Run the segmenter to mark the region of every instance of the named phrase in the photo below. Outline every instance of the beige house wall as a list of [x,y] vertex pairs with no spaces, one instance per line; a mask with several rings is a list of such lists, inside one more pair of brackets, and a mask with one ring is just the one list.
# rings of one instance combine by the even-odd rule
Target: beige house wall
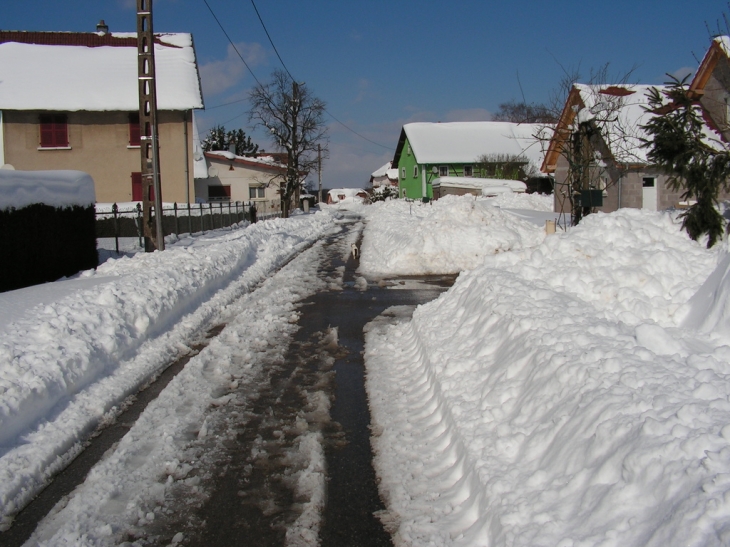
[[[273,175],[271,170],[263,167],[261,168],[235,163],[231,160],[206,158],[209,166],[216,175],[205,179],[195,179],[195,200],[208,202],[208,186],[231,186],[231,201],[250,202],[254,203],[259,213],[277,212],[281,210],[280,200],[277,183],[268,184]],[[265,198],[250,199],[249,189],[251,186],[256,187],[265,186]]]
[[[123,202],[132,200],[132,173],[141,171],[140,147],[129,147],[129,112],[66,112],[68,127],[69,149],[39,149],[40,133],[39,116],[46,112],[36,111],[5,111],[3,113],[4,149],[4,161],[21,170],[75,169],[90,173],[95,183],[97,202]],[[163,202],[182,202],[193,201],[193,190],[192,117],[189,111],[163,111],[158,113],[160,152],[160,167]]]
[[[596,209],[606,213],[615,211],[621,208],[643,208],[643,177],[654,177],[657,190],[657,210],[664,210],[676,207],[681,200],[682,190],[671,190],[667,183],[667,177],[653,169],[647,167],[627,170],[606,169],[590,178],[597,180],[600,175],[606,178],[607,188],[604,194],[602,207]],[[570,214],[570,203],[565,194],[568,192],[568,187],[565,183],[568,175],[568,161],[561,155],[558,160],[555,172],[554,211]]]

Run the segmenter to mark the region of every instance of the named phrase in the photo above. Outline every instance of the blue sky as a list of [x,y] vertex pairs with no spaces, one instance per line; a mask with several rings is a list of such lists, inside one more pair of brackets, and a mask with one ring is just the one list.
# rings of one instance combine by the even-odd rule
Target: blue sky
[[[256,0],[259,11],[280,54],[292,74],[326,102],[331,113],[350,128],[382,146],[363,140],[330,118],[330,157],[322,169],[324,187],[365,186],[371,173],[392,157],[402,124],[413,121],[450,121],[487,120],[500,103],[525,96],[528,102],[544,102],[563,76],[561,67],[578,68],[585,74],[609,61],[611,74],[621,76],[634,67],[631,83],[663,83],[665,74],[694,70],[709,44],[708,24],[714,29],[728,7],[726,0],[615,0],[611,2],[556,0],[550,2],[519,0],[496,2],[485,0],[453,0],[446,2],[408,0]],[[197,114],[201,134],[216,123],[246,130],[265,149],[273,149],[266,135],[249,131],[246,100],[226,106],[217,106],[244,98],[254,82],[209,12],[203,0],[154,0],[154,31],[193,33],[201,72],[206,110]],[[0,24],[6,30],[94,31],[98,19],[104,19],[112,31],[135,30],[135,0],[28,0],[4,4]],[[280,65],[249,0],[207,0],[260,81],[264,81]]]

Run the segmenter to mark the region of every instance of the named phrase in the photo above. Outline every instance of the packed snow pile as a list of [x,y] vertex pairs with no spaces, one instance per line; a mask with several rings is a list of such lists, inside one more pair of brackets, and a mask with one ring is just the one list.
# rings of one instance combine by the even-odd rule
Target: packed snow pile
[[[34,496],[53,471],[79,450],[79,443],[127,396],[135,391],[166,364],[188,351],[185,341],[207,325],[207,321],[231,301],[245,293],[281,265],[333,227],[333,216],[322,213],[285,220],[277,219],[234,230],[210,232],[204,236],[182,239],[165,251],[107,261],[95,271],[83,272],[79,278],[16,291],[22,298],[13,300],[13,292],[0,295],[0,486],[0,517],[10,516]],[[38,303],[34,308],[16,309],[25,300]]]
[[[481,264],[487,256],[502,252],[536,246],[544,239],[544,229],[495,206],[492,199],[475,198],[471,196],[447,196],[427,204],[412,201],[396,200],[374,203],[367,212],[368,226],[365,232],[362,248],[360,270],[367,275],[393,275],[457,273],[463,270],[472,269]],[[529,208],[529,201],[523,201],[525,208]]]
[[504,193],[490,199],[491,203],[503,208],[520,209],[524,209],[548,212],[552,212],[554,207],[554,197],[551,195],[540,194],[512,193]]
[[[437,300],[416,309],[412,319],[373,323],[367,336],[366,353],[376,467],[388,511],[383,518],[396,532],[396,545],[597,546],[729,545],[730,537],[730,340],[681,327],[688,301],[717,264],[720,253],[690,241],[670,214],[624,210],[610,215],[592,215],[568,233],[549,236],[536,249],[488,257],[480,267],[461,275],[452,289]],[[717,283],[716,303],[728,300],[727,285]]]
[[0,169],[0,210],[13,208],[18,209],[34,204],[45,204],[57,208],[77,206],[86,207],[94,204],[95,200],[94,182],[89,174],[80,171],[70,170],[22,171],[7,169]]

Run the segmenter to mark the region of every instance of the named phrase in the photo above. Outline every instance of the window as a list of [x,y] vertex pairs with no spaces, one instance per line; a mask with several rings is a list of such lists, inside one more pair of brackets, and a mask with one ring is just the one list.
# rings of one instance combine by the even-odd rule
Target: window
[[40,115],[40,148],[69,148],[67,125],[67,117],[64,115],[52,114],[54,115]]
[[418,165],[414,165],[413,173],[413,177],[416,178],[418,177]]
[[410,144],[408,144],[407,147],[407,155],[411,155],[412,152]]
[[473,175],[473,167],[470,165],[465,165],[463,169],[463,175],[466,177],[472,177]]
[[265,196],[265,188],[263,187],[249,187],[249,199],[263,199]]
[[[132,186],[132,201],[143,201],[142,175],[141,172],[131,172]],[[150,191],[150,201],[154,201],[155,197],[154,190],[154,186],[150,186],[149,193]]]
[[141,140],[139,113],[129,113],[129,146],[140,146]]
[[403,167],[401,169],[401,179],[406,179],[406,169],[407,168]]
[[643,187],[654,187],[655,185],[655,177],[643,177],[642,184]]
[[231,187],[229,186],[210,185],[208,188],[208,201],[229,201],[231,197]]
[[439,166],[439,176],[448,176],[449,170],[448,166]]

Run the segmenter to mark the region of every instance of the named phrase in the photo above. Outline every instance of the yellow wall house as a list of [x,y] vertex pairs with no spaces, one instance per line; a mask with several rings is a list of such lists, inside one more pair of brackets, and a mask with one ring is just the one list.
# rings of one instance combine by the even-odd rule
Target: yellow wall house
[[[120,202],[141,200],[139,107],[137,71],[137,41],[135,33],[109,33],[104,26],[95,33],[0,31],[0,165],[8,164],[20,170],[74,169],[89,173],[95,182],[96,196],[98,202]],[[204,107],[192,35],[184,33],[155,35],[155,49],[162,197],[165,202],[194,202],[193,173],[193,110]]]

